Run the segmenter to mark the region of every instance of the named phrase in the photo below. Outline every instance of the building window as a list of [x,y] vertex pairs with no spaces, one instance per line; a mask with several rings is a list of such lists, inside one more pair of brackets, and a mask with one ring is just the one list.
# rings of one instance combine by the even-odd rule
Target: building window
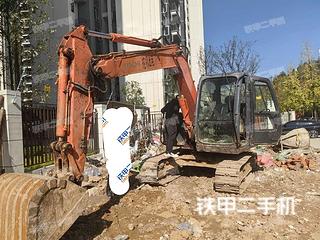
[[165,36],[169,36],[170,34],[170,26],[166,25],[168,26],[164,26],[163,31],[163,35]]

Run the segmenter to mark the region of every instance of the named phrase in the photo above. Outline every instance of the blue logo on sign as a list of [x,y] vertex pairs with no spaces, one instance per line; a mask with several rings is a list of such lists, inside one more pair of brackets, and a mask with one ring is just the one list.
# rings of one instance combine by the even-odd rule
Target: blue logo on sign
[[102,118],[102,127],[104,128],[108,123],[108,122],[103,116]]
[[132,164],[131,163],[127,165],[117,176],[118,179],[122,182],[124,182],[127,178]]
[[117,139],[119,143],[121,143],[123,145],[127,142],[129,138],[130,126],[117,138]]

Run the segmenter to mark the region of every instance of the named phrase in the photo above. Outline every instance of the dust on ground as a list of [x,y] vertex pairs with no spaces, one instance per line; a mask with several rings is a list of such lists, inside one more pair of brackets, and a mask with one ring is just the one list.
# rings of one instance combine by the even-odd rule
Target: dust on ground
[[[280,239],[320,239],[320,230],[319,225],[320,213],[319,209],[320,203],[320,170],[319,165],[311,171],[303,169],[296,171],[279,168],[269,168],[255,172],[255,178],[246,191],[241,196],[213,192],[213,179],[206,173],[187,174],[170,183],[165,187],[152,187],[148,185],[140,186],[131,179],[133,185],[131,190],[121,198],[114,197],[97,211],[85,216],[80,217],[72,227],[64,236],[63,240],[74,239],[80,240],[85,239],[105,240],[112,239],[158,239],[162,240],[201,239],[217,239],[221,240],[234,239],[257,239],[261,240]],[[238,202],[243,198],[254,198],[256,201],[244,201],[236,209],[255,209],[255,213],[241,213],[231,210],[228,215],[218,211],[214,215],[209,210],[208,214],[201,215],[196,211],[197,205],[197,198],[211,198],[215,200],[226,197],[235,197]],[[276,209],[267,213],[257,210],[257,200],[269,197],[277,199],[284,197],[295,197],[294,216],[291,209],[289,215],[278,215]],[[320,158],[317,154],[318,163]]]

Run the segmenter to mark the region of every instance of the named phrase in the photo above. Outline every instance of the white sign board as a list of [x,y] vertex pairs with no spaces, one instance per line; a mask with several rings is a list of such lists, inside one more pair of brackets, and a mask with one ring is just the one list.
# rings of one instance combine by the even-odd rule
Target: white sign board
[[117,195],[122,195],[126,193],[129,189],[129,172],[132,166],[131,162],[130,153],[129,140],[131,128],[133,117],[131,110],[125,107],[122,107],[118,109],[109,109],[104,112],[102,117],[103,127],[103,132],[104,150],[105,156],[107,160],[106,165],[109,175],[109,184],[111,191]]

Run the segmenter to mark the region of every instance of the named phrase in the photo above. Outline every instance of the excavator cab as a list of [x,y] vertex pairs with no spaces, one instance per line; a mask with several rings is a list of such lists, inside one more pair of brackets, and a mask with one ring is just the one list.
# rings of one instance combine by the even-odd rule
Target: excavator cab
[[234,73],[226,75],[205,76],[201,78],[198,88],[198,94],[195,127],[195,138],[197,151],[204,152],[213,152],[237,154],[248,151],[253,146],[257,144],[276,144],[280,137],[281,133],[281,120],[279,107],[271,81],[265,78],[252,76],[242,73]]

